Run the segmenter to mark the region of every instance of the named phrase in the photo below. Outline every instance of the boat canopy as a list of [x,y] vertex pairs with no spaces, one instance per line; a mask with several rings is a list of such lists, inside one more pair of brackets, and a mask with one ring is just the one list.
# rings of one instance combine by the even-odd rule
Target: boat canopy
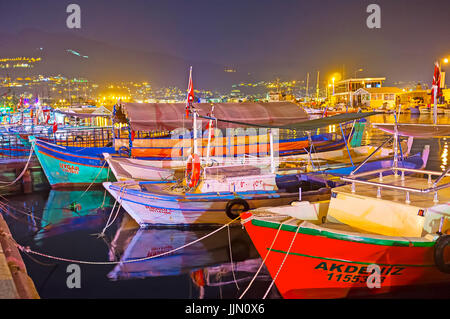
[[323,127],[329,126],[361,119],[370,116],[375,115],[380,113],[378,112],[354,112],[350,113],[345,113],[339,114],[332,116],[295,123],[282,126],[276,128],[285,129],[289,129],[299,131],[312,131],[317,129]]
[[[226,128],[243,127],[242,123],[235,124],[234,122],[245,121],[249,127],[253,125],[263,127],[279,126],[308,120],[308,114],[299,106],[290,102],[279,102],[257,103],[214,103],[213,118],[227,120],[217,124],[219,128]],[[192,127],[192,115],[186,120],[185,111],[186,108],[185,103],[121,103],[116,109],[116,120],[123,122],[128,119],[133,130],[138,131],[165,130],[171,130],[182,127]],[[212,108],[212,103],[194,103],[193,106],[197,111],[200,117],[209,116]]]
[[[193,106],[197,110],[199,117],[207,120],[211,119],[217,122],[217,127],[222,128],[255,127],[290,129],[301,131],[314,130],[321,127],[356,120],[372,115],[378,114],[377,112],[359,113],[346,113],[319,119],[309,120],[309,116],[304,109],[293,103],[289,102],[274,102],[258,103],[250,102],[248,103],[194,103]],[[171,130],[182,127],[192,127],[192,115],[186,120],[185,111],[186,107],[184,103],[122,103],[116,106],[115,121],[125,123],[129,122],[132,130],[137,131],[167,130]],[[210,116],[212,105],[214,105],[214,114]]]
[[[417,138],[433,138],[450,137],[450,125],[444,125],[422,124],[398,124],[397,127],[398,134],[402,136],[411,136]],[[374,123],[373,126],[383,131],[393,134],[395,133],[395,124],[379,123]]]

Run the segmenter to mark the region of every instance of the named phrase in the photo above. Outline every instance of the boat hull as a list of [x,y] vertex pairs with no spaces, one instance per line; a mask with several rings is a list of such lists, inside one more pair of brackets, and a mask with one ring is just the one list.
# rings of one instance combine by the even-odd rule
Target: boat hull
[[45,142],[38,140],[34,140],[34,150],[44,172],[52,188],[71,187],[80,187],[113,179],[113,175],[108,168],[106,163],[102,157],[101,151],[108,151],[102,147],[97,150],[89,147],[87,154],[85,148],[67,147],[63,147],[50,143]]
[[[251,209],[260,207],[284,205],[288,204],[298,199],[298,193],[291,193],[275,191],[261,191],[206,193],[202,194],[188,193],[181,196],[140,191],[139,189],[130,189],[130,187],[122,187],[128,183],[114,183],[106,182],[102,184],[108,191],[122,206],[133,219],[142,227],[161,225],[169,226],[192,225],[220,225],[228,223],[232,220],[226,213],[227,204],[234,199],[240,198],[246,201]],[[316,199],[321,196],[325,198],[330,196],[329,189],[323,189],[323,191],[314,191],[309,194]],[[308,198],[308,196],[302,194],[302,196]]]
[[[434,246],[434,241],[408,241],[407,238],[398,237],[366,236],[360,234],[329,230],[304,222],[314,227],[305,226],[283,225],[271,249],[271,245],[281,224],[257,219],[253,217],[251,213],[242,214],[243,223],[255,246],[263,259],[270,250],[265,263],[273,279],[278,272],[275,283],[279,291],[284,298],[334,298],[347,297],[353,295],[368,295],[388,292],[401,287],[450,283],[450,275],[440,272],[435,265],[433,256]],[[376,264],[381,268],[380,288],[368,288],[368,280],[371,275],[366,269],[372,264]]]

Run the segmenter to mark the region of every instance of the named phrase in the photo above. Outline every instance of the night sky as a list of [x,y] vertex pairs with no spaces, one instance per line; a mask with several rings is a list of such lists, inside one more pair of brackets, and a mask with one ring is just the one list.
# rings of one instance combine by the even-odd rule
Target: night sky
[[[450,55],[450,0],[387,0],[333,0],[316,0],[312,1],[290,0],[91,0],[0,0],[0,33],[15,33],[28,28],[34,28],[49,32],[71,32],[84,37],[127,48],[167,54],[189,60],[206,61],[232,67],[260,68],[266,64],[268,74],[282,73],[295,78],[303,78],[308,71],[314,73],[320,70],[324,77],[345,67],[348,76],[358,68],[364,68],[363,76],[374,76],[385,75],[392,81],[429,80],[432,76],[433,62],[438,58]],[[68,15],[65,10],[69,3],[76,3],[81,6],[82,28],[76,31],[67,29],[65,22]],[[368,29],[366,25],[366,8],[371,2],[381,5],[381,29]]]

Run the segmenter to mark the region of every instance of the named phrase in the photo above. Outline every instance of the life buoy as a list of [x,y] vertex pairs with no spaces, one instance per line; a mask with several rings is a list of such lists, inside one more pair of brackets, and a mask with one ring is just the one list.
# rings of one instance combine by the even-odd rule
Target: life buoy
[[446,263],[445,258],[445,248],[450,245],[450,235],[443,235],[438,238],[434,247],[434,255],[435,263],[437,267],[441,272],[445,273],[450,274],[450,263]]
[[195,187],[198,183],[200,178],[201,169],[200,160],[199,156],[196,154],[191,154],[189,157],[187,162],[185,174],[186,180],[187,185],[191,188]]
[[[227,215],[230,219],[234,219],[240,216],[240,214],[244,212],[249,210],[249,204],[243,199],[239,198],[235,198],[227,203],[226,208],[225,210]],[[239,207],[241,208],[236,208]]]

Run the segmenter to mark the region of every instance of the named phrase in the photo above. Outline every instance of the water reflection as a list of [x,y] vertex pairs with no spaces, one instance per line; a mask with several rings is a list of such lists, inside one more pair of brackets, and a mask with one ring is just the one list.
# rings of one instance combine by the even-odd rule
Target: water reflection
[[[125,214],[121,224],[117,231],[111,244],[109,255],[110,260],[130,261],[155,256],[162,253],[172,252],[169,254],[144,261],[117,264],[108,274],[108,278],[114,281],[153,277],[175,276],[187,274],[196,290],[192,298],[207,298],[217,294],[218,287],[221,297],[236,298],[247,286],[262,262],[248,235],[241,227],[230,227],[229,238],[227,228],[192,245],[190,243],[211,233],[215,228],[197,229],[156,228],[144,229],[139,229],[136,223]],[[265,283],[268,288],[271,278],[264,266],[257,278],[257,284]],[[174,249],[188,244],[186,248],[173,252]],[[225,286],[228,290],[226,294],[222,290]],[[272,295],[276,294],[275,290]]]
[[45,238],[80,229],[94,229],[104,225],[104,212],[112,207],[113,203],[113,199],[103,190],[92,190],[87,192],[78,190],[50,190],[47,201],[42,213],[41,224],[42,229],[36,234],[35,239],[37,241]]

